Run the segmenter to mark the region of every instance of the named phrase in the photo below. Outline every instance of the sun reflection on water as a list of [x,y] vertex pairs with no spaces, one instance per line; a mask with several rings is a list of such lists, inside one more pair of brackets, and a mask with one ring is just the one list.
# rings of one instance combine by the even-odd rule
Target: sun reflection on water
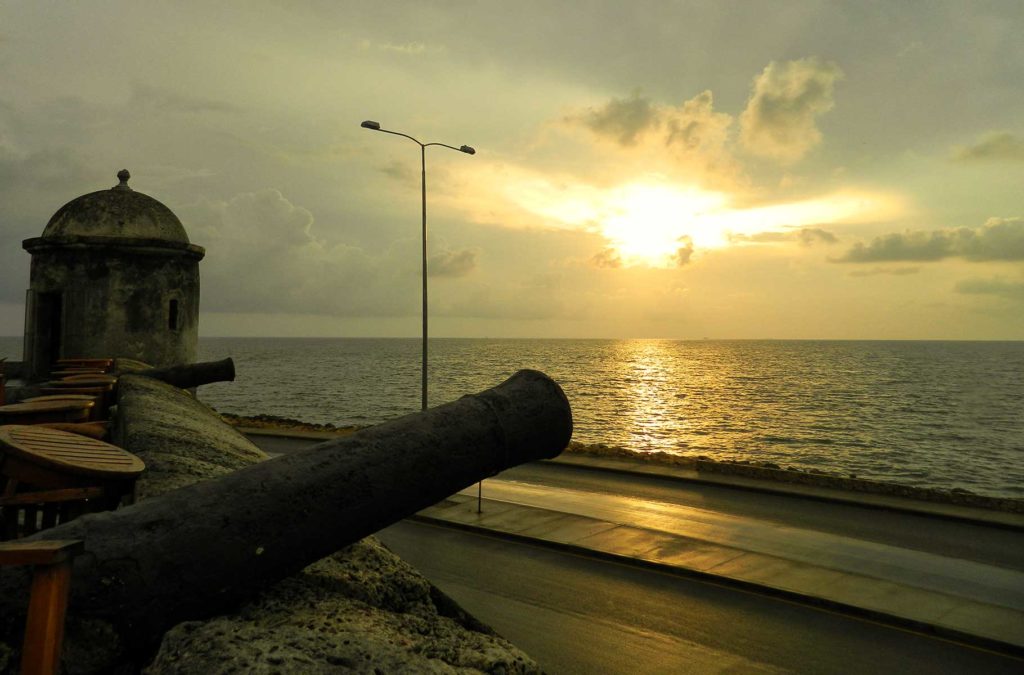
[[[782,341],[560,340],[431,340],[431,405],[494,386],[520,368],[538,368],[553,377],[564,389],[573,407],[575,441],[621,447],[636,453],[661,452],[718,459],[762,461],[918,485],[967,488],[985,493],[1024,497],[1024,411],[1018,403],[1024,395],[1024,346],[1014,343]],[[200,361],[233,356],[240,376],[235,383],[203,387],[201,397],[224,411],[248,414],[269,413],[316,422],[371,424],[419,410],[419,342],[415,340],[231,340],[205,341]]]

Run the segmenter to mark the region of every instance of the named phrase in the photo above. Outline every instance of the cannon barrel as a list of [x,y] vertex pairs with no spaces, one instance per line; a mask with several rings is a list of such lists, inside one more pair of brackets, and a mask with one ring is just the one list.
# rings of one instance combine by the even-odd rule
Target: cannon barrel
[[139,371],[135,374],[142,375],[153,378],[183,389],[189,389],[205,384],[226,381],[233,381],[235,377],[235,367],[231,357],[218,361],[203,362],[160,368],[155,368]]
[[[556,456],[567,446],[573,429],[569,403],[558,384],[539,371],[523,370],[492,389],[233,472],[229,475],[188,486],[117,511],[88,515],[25,539],[84,539],[86,551],[74,563],[71,610],[74,614],[109,621],[135,650],[151,646],[167,629],[181,621],[206,617],[225,611],[265,587],[346,546],[506,468],[526,462]],[[0,595],[23,596],[25,581],[7,578],[8,570],[0,569]]]

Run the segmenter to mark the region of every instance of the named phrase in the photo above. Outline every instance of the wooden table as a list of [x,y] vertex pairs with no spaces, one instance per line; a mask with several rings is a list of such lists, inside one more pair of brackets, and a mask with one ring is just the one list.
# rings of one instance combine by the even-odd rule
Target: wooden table
[[115,508],[127,495],[132,502],[134,482],[146,467],[140,458],[117,447],[99,440],[44,427],[21,425],[0,426],[0,476],[5,482],[0,501],[3,526],[0,538],[17,538],[67,521],[85,512]]
[[24,402],[0,406],[0,424],[33,424],[47,422],[83,422],[89,420],[92,409],[96,406],[95,401],[83,400],[51,400],[49,401],[40,401]]
[[94,368],[100,368],[104,370],[110,370],[113,366],[114,360],[110,358],[61,358],[54,364],[57,369],[68,368],[77,368],[81,367]]
[[51,380],[47,382],[47,386],[97,386],[105,384],[115,384],[117,380],[117,376],[106,374],[75,374],[64,377],[58,380]]
[[0,426],[0,475],[46,489],[95,485],[99,483],[133,481],[146,467],[139,457],[109,443],[48,428],[23,425]]
[[57,377],[63,379],[75,375],[104,375],[105,371],[101,369],[88,369],[80,368],[82,369],[75,368],[77,369],[64,369],[51,371],[50,376],[53,377]]
[[89,394],[98,395],[97,408],[94,414],[94,419],[105,419],[109,408],[115,403],[115,397],[114,390],[116,386],[116,377],[105,375],[91,375],[80,379],[51,380],[45,383],[41,390],[43,394],[47,395],[68,393],[79,394]]
[[99,394],[93,395],[69,393],[67,394],[55,394],[36,396],[23,399],[21,402],[49,401],[56,400],[87,401],[95,401]]

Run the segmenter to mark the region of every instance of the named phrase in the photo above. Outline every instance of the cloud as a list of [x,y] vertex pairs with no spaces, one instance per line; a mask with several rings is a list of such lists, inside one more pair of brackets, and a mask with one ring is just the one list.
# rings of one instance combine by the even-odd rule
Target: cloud
[[836,235],[820,228],[802,228],[797,230],[779,231],[768,231],[749,234],[735,233],[730,233],[728,237],[729,241],[735,243],[772,243],[797,242],[804,246],[810,246],[820,243],[833,244],[838,241]]
[[712,91],[706,90],[676,108],[665,108],[662,112],[666,130],[665,144],[685,152],[698,152],[710,153],[719,152],[726,145],[730,128],[733,122],[731,115],[714,111]]
[[201,264],[204,309],[217,311],[331,315],[336,316],[400,316],[414,311],[416,295],[408,281],[412,274],[411,262],[418,258],[395,246],[377,254],[342,243],[331,244],[315,235],[313,212],[293,203],[278,190],[266,189],[255,192],[238,194],[226,201],[204,201],[178,209],[178,214],[189,232],[192,241],[206,248],[207,255]]
[[403,43],[379,42],[374,42],[370,40],[362,40],[359,44],[360,49],[365,50],[375,49],[379,51],[395,53],[410,56],[417,56],[430,53],[440,54],[448,51],[445,45],[429,45],[423,42],[416,41]]
[[1024,280],[1008,280],[997,277],[990,279],[981,279],[975,278],[963,280],[957,283],[954,288],[956,292],[965,294],[992,295],[1018,301],[1024,301]]
[[635,146],[641,141],[648,141],[662,148],[669,147],[682,152],[716,151],[726,144],[733,119],[731,115],[714,111],[713,92],[706,90],[677,106],[659,106],[635,91],[629,99],[614,98],[599,109],[590,108],[586,113],[567,116],[566,121],[573,123],[581,123],[595,134],[612,140],[622,146]]
[[454,278],[466,276],[477,268],[477,250],[464,249],[459,251],[446,250],[428,257],[428,275],[432,277],[447,277]]
[[975,262],[1024,260],[1024,218],[990,218],[982,227],[974,229],[964,228],[895,233],[875,238],[869,244],[857,243],[841,257],[832,261],[857,263],[902,261],[927,262],[956,257]]
[[572,118],[580,121],[598,135],[610,137],[620,144],[626,146],[635,145],[640,134],[658,123],[659,112],[650,100],[640,96],[639,92],[634,92],[628,99],[614,98],[599,109],[591,109],[585,114]]
[[800,243],[806,246],[810,246],[817,243],[832,244],[837,243],[838,239],[834,234],[820,228],[803,228],[798,231],[796,236]]
[[1024,139],[1007,132],[994,132],[981,137],[975,145],[954,147],[951,156],[954,160],[967,162],[982,161],[1024,161]]
[[595,267],[609,269],[617,269],[623,267],[623,261],[620,254],[613,248],[609,247],[604,249],[592,257],[590,261]]
[[164,88],[157,87],[143,83],[137,82],[132,84],[129,107],[134,110],[140,110],[202,115],[209,113],[236,113],[242,111],[240,107],[221,101],[183,94]]
[[885,267],[877,267],[867,270],[855,270],[850,272],[850,277],[866,277],[882,275],[905,276],[918,273],[920,269],[916,267],[897,267],[893,268]]
[[836,64],[822,62],[815,58],[807,58],[783,63],[772,62],[754,79],[752,92],[745,109],[740,116],[740,140],[743,147],[754,155],[775,159],[785,163],[793,162],[801,158],[821,141],[822,136],[816,125],[816,118],[833,108],[833,90],[836,81],[842,78],[842,72]]
[[[586,129],[599,141],[606,141],[620,154],[615,160],[623,171],[672,173],[682,170],[689,179],[701,174],[704,181],[711,183],[723,182],[734,184],[740,170],[729,144],[734,118],[727,113],[715,111],[712,91],[706,90],[677,105],[660,105],[636,92],[626,99],[614,98],[601,106],[565,116],[562,120],[569,125]],[[603,161],[608,161],[610,149],[606,146],[597,148]]]
[[684,243],[676,251],[673,256],[673,261],[678,268],[686,265],[690,262],[694,252],[694,247],[692,242],[686,237],[684,237],[679,240]]
[[414,172],[411,166],[408,162],[401,162],[397,160],[393,160],[387,164],[379,167],[378,170],[385,175],[401,183],[410,185],[414,184],[418,185],[420,177],[418,172]]

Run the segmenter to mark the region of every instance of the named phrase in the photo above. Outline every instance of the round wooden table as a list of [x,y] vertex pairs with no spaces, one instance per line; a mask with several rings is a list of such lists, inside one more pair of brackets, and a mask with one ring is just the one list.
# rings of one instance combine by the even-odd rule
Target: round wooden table
[[130,485],[145,468],[144,462],[138,457],[118,447],[99,440],[44,427],[21,425],[0,426],[0,472],[4,477],[42,489],[55,489],[112,483]]
[[115,446],[96,439],[39,426],[8,425],[0,427],[0,480],[3,486],[0,495],[0,539],[17,539],[71,520],[85,513],[116,508],[124,501],[133,502],[135,481],[145,467],[141,459]]
[[55,394],[36,396],[23,399],[21,402],[49,401],[56,400],[87,401],[95,401],[98,395],[93,395],[69,393],[67,394]]
[[83,422],[89,420],[92,409],[96,406],[95,401],[81,400],[53,400],[45,401],[24,402],[0,406],[0,424],[32,424],[46,422]]

